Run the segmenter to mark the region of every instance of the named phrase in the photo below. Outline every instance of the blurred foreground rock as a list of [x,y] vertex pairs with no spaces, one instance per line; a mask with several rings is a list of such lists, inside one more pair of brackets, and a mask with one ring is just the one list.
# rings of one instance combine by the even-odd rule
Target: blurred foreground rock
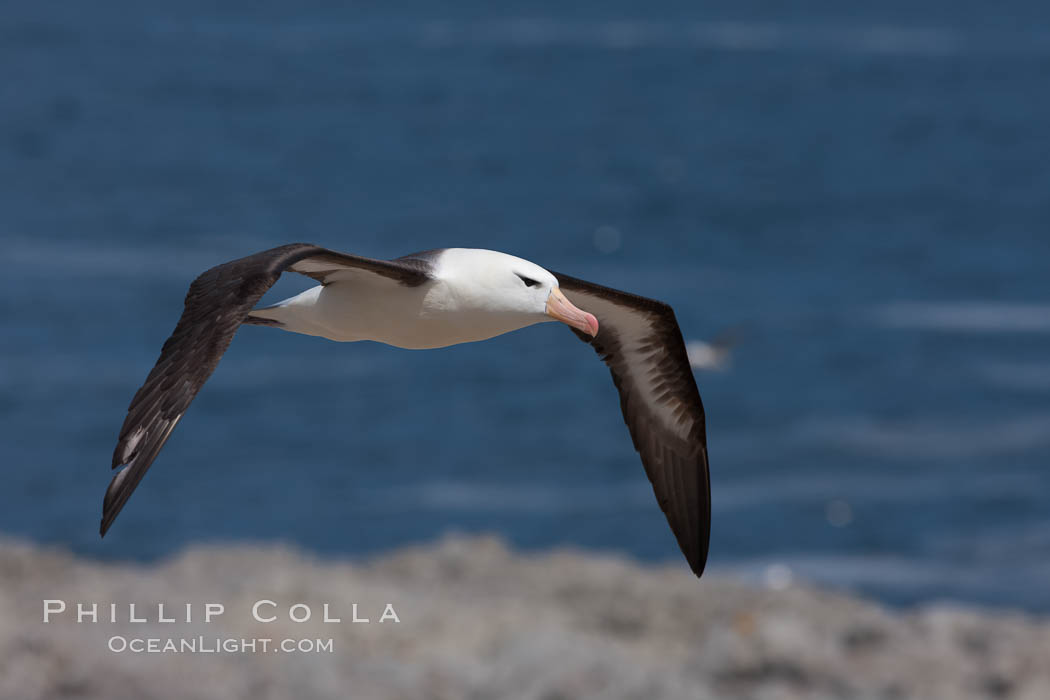
[[[572,552],[521,556],[491,538],[451,538],[429,547],[407,549],[361,565],[319,560],[289,548],[238,546],[197,548],[154,566],[104,564],[16,542],[0,542],[0,698],[144,698],[351,698],[514,699],[713,698],[1017,698],[1050,699],[1050,620],[937,606],[901,614],[864,601],[800,587],[771,591],[712,576],[697,582],[682,566],[651,570],[617,559]],[[115,653],[107,647],[112,638],[332,639],[332,653]],[[100,623],[76,623],[75,603],[99,603]],[[165,603],[167,616],[183,617],[186,602],[192,604],[196,622],[157,623],[157,603]],[[43,624],[43,599],[65,600],[69,610]],[[311,606],[312,619],[304,624],[288,621],[288,608],[298,602]],[[275,601],[260,612],[279,616],[272,624],[254,621],[250,609],[260,598]],[[224,604],[225,612],[209,624],[198,621],[207,602]],[[129,623],[127,605],[133,601],[149,623]],[[377,622],[387,602],[391,603],[401,622]],[[342,623],[321,622],[323,603]],[[353,602],[369,623],[350,623]],[[109,623],[109,603],[117,603],[118,623]]]

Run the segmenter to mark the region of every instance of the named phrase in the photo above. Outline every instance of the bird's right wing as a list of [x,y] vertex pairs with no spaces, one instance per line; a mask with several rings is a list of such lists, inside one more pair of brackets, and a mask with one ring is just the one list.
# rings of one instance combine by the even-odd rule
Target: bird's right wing
[[690,366],[681,332],[673,311],[667,304],[560,274],[554,273],[565,296],[581,309],[596,315],[600,328],[594,338],[573,329],[577,336],[592,346],[609,368],[620,397],[623,416],[659,503],[684,555],[697,577],[702,574],[707,559],[710,527],[710,492],[704,409]]

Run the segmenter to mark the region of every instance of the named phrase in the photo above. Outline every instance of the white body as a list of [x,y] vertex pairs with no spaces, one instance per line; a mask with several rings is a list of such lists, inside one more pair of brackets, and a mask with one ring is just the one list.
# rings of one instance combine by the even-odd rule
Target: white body
[[[328,277],[325,284],[309,289],[272,307],[254,310],[252,316],[276,320],[284,330],[346,342],[370,340],[404,348],[425,349],[483,340],[537,323],[556,320],[545,313],[546,300],[558,281],[550,273],[531,262],[498,252],[472,249],[447,249],[436,258],[433,279],[415,287],[360,269],[341,270]],[[543,283],[534,288],[528,287],[511,270]]]

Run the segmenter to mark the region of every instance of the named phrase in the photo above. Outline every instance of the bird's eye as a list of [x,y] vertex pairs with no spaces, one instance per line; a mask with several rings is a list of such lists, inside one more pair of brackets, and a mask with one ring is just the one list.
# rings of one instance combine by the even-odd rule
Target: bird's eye
[[515,273],[522,281],[526,286],[531,287],[536,287],[540,285],[540,282],[525,276],[518,273]]

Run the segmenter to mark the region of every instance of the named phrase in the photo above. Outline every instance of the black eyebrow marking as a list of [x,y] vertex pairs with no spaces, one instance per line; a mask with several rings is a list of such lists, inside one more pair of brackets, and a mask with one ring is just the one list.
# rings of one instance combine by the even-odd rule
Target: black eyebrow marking
[[540,282],[531,278],[525,276],[519,273],[515,273],[523,282],[526,286],[531,287],[535,287],[540,285]]

